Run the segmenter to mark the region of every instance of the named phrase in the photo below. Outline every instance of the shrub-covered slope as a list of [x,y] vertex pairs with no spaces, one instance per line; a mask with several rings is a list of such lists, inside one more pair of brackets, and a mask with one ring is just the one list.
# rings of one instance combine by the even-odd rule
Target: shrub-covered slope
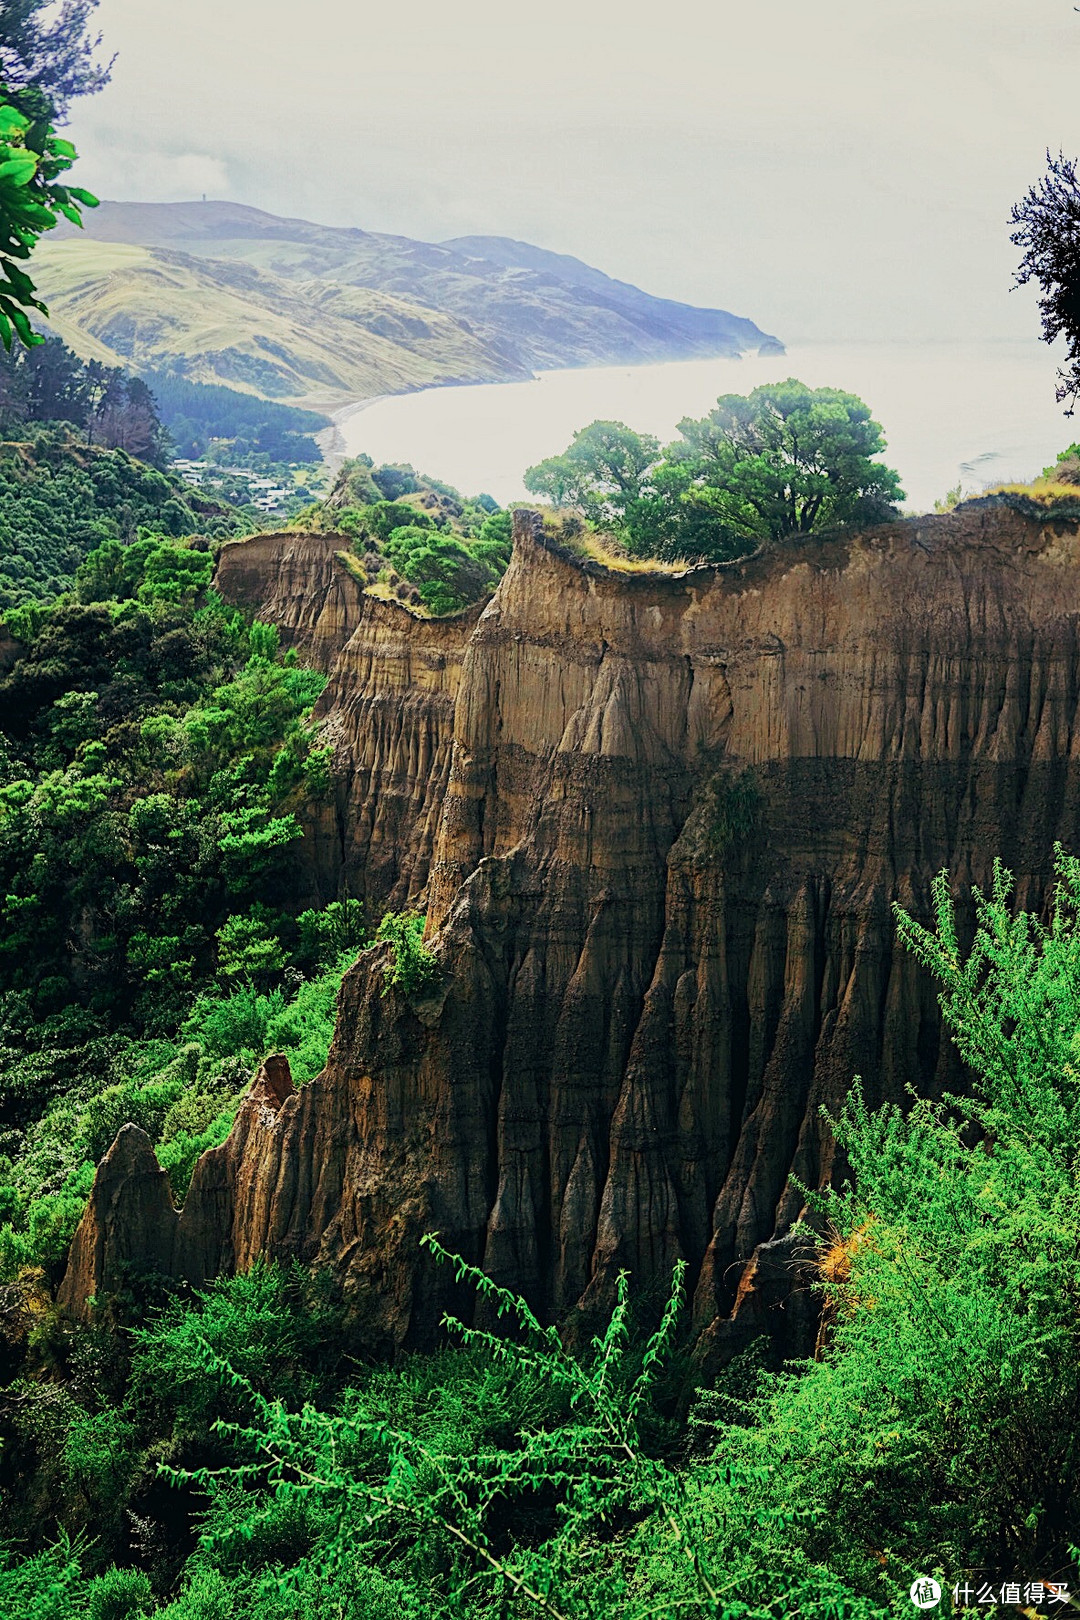
[[306,717],[325,680],[279,651],[276,629],[246,621],[209,592],[210,554],[149,536],[128,545],[109,540],[79,569],[76,594],[38,611],[0,688],[0,893],[5,925],[0,948],[0,1199],[7,1224],[0,1233],[0,1263],[10,1281],[22,1267],[60,1265],[94,1167],[120,1125],[132,1120],[162,1144],[180,1194],[198,1150],[223,1136],[254,1061],[269,1044],[291,1053],[299,1080],[316,1072],[325,1058],[339,973],[364,932],[358,905],[345,899],[323,912],[306,909],[306,869],[297,861],[303,809],[330,791],[328,752],[316,746]]
[[121,450],[106,450],[83,444],[61,426],[30,428],[34,437],[0,442],[0,613],[24,602],[44,601],[69,588],[88,553],[108,539],[133,540],[141,527],[166,535],[223,536],[243,531],[245,524],[239,514],[220,503],[203,500],[170,475],[150,467]]

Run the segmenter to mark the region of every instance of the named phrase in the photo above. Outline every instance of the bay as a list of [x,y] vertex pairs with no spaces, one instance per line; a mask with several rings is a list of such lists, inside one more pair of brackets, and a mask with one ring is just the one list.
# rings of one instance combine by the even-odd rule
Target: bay
[[795,377],[813,386],[835,386],[862,396],[882,425],[889,445],[884,459],[901,473],[909,511],[926,510],[957,482],[973,493],[999,482],[1030,479],[1080,434],[1054,399],[1056,355],[1036,340],[1003,339],[972,343],[818,343],[791,347],[786,354],[552,371],[525,382],[431,389],[360,403],[337,412],[336,423],[347,455],[366,452],[378,463],[403,461],[472,495],[485,491],[504,505],[526,496],[522,476],[529,465],[565,449],[575,431],[597,418],[616,419],[669,441],[681,417],[704,415],[721,392],[745,393],[760,383]]

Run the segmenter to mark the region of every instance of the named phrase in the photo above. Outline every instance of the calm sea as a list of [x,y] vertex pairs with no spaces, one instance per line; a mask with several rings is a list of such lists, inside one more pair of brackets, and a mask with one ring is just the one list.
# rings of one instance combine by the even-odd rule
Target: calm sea
[[435,389],[388,397],[340,412],[337,420],[350,455],[365,451],[377,461],[404,461],[473,495],[485,490],[505,505],[525,494],[522,478],[526,466],[566,448],[574,432],[596,418],[616,419],[669,440],[682,416],[703,416],[720,392],[747,392],[757,384],[793,376],[815,386],[832,385],[862,396],[882,425],[889,445],[885,459],[901,473],[911,510],[924,510],[958,482],[973,492],[999,481],[1030,478],[1080,434],[1080,420],[1067,420],[1054,400],[1055,356],[1035,340],[1002,340],[979,343],[887,344],[824,344],[793,347],[783,356],[579,369],[541,373],[530,382]]

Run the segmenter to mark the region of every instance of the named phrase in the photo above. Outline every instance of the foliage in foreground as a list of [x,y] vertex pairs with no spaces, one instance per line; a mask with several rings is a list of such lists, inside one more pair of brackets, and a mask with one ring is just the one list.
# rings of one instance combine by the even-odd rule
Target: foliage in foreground
[[846,524],[881,522],[897,516],[896,503],[904,497],[897,474],[874,458],[886,447],[882,431],[860,398],[832,388],[813,389],[793,379],[756,388],[748,396],[724,395],[703,420],[683,419],[678,438],[661,453],[658,441],[615,422],[595,422],[577,434],[566,452],[527,469],[525,487],[558,505],[571,507],[591,522],[612,530],[633,555],[722,561],[745,554],[766,542]]
[[22,637],[21,654],[0,682],[0,1178],[0,1280],[13,1281],[29,1266],[55,1280],[98,1162],[121,1125],[131,1120],[149,1133],[181,1199],[198,1153],[224,1139],[254,1065],[269,1048],[287,1052],[297,1081],[309,1080],[325,1064],[341,977],[369,933],[361,904],[347,897],[316,910],[305,904],[304,868],[296,859],[303,810],[330,790],[328,752],[316,744],[307,718],[324,678],[281,651],[271,626],[249,623],[209,592],[211,553],[146,534],[129,544],[106,540],[78,571],[76,599],[15,610],[8,620]]
[[7,351],[16,335],[28,347],[42,341],[31,325],[31,314],[49,314],[25,266],[42,234],[56,226],[61,216],[80,226],[82,207],[97,207],[97,199],[81,188],[64,183],[60,177],[73,166],[77,155],[72,144],[58,137],[51,123],[52,109],[40,95],[25,97],[26,111],[11,101],[0,81],[0,340]]
[[[59,1540],[0,1572],[0,1600],[33,1592],[32,1568],[64,1595],[25,1612],[38,1617],[83,1615],[107,1576],[171,1619],[217,1614],[264,1620],[301,1616],[588,1620],[676,1615],[862,1620],[912,1611],[907,1589],[916,1575],[935,1574],[947,1590],[977,1568],[1026,1579],[1065,1577],[1080,1525],[1076,1460],[1080,1398],[1080,864],[1062,855],[1050,924],[1010,912],[1008,875],[998,870],[992,894],[976,897],[977,934],[965,953],[944,874],[935,884],[936,929],[898,913],[901,937],[940,980],[944,1016],[976,1079],[972,1096],[869,1111],[857,1090],[835,1126],[854,1175],[842,1192],[813,1198],[827,1235],[817,1245],[827,1322],[822,1359],[776,1371],[750,1351],[679,1417],[689,1367],[678,1349],[682,1268],[658,1327],[642,1332],[623,1277],[607,1327],[575,1354],[519,1300],[427,1242],[476,1288],[493,1331],[450,1322],[457,1346],[387,1368],[359,1368],[336,1353],[347,1344],[333,1291],[315,1279],[263,1268],[168,1307],[108,1364],[90,1329],[68,1339],[66,1383],[32,1382],[33,1398],[11,1407],[15,1461],[47,1456]],[[138,1551],[99,1506],[97,1547],[71,1543],[108,1492],[143,1529]],[[164,1533],[169,1501],[200,1517],[192,1554]],[[153,1496],[158,1458],[173,1486],[169,1497]],[[100,1434],[112,1435],[106,1469]]]

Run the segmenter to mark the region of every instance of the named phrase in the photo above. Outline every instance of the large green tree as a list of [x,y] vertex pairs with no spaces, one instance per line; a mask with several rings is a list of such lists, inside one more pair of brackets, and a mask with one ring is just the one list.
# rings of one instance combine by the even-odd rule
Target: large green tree
[[526,470],[524,484],[530,492],[548,497],[555,505],[573,507],[595,522],[623,522],[645,494],[649,472],[659,456],[659,441],[649,434],[640,434],[620,422],[598,420],[576,433],[565,454],[549,458]]
[[886,447],[882,431],[866,404],[856,396],[831,387],[813,389],[794,379],[755,388],[748,396],[723,395],[708,416],[679,423],[680,438],[669,447],[655,481],[661,499],[678,510],[673,539],[699,531],[725,550],[841,524],[887,520],[896,515],[896,503],[904,497],[897,473],[874,459]]
[[759,544],[842,524],[884,521],[896,516],[896,504],[903,496],[898,475],[875,458],[886,448],[882,430],[861,398],[832,388],[813,389],[795,379],[756,388],[749,396],[723,395],[706,418],[682,420],[678,438],[660,454],[657,441],[616,422],[596,422],[577,434],[566,452],[527,470],[525,487],[614,531],[638,555],[723,560],[754,550]]

